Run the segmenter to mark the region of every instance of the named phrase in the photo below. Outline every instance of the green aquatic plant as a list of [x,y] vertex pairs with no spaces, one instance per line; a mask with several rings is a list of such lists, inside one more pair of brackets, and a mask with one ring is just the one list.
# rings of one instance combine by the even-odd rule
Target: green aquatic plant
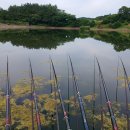
[[[18,130],[26,129],[30,130],[32,129],[31,118],[31,110],[30,91],[31,93],[30,87],[30,83],[29,79],[26,79],[22,80],[17,83],[12,87],[11,104],[11,111],[12,125],[12,129],[20,129]],[[56,116],[55,118],[56,111],[55,109],[56,101],[54,97],[55,93],[53,92],[50,94],[41,94],[39,93],[37,97],[38,101],[38,104],[41,117],[41,121],[42,127],[52,127],[50,126],[56,124]],[[125,130],[127,125],[126,124],[126,116],[124,111],[123,113],[121,108],[123,104],[113,102],[113,108],[114,114],[116,118],[119,130]],[[93,118],[93,114],[91,108],[93,107],[89,106],[92,104],[93,100],[93,96],[94,95],[90,94],[83,97],[83,98],[85,102],[85,110],[90,128],[92,128]],[[79,107],[79,103],[75,102],[75,98],[74,96],[70,96],[70,100],[64,100],[65,105],[67,106],[69,102],[70,111],[69,109],[69,114],[70,118],[73,117],[77,118],[76,117],[80,115]],[[5,105],[6,101],[5,94],[1,88],[0,90],[0,129],[4,129],[5,127]],[[104,104],[103,107],[104,128],[106,130],[110,130],[112,129],[111,125],[111,121],[109,115],[107,111],[107,108]],[[100,129],[101,120],[100,109],[100,104],[96,104],[95,108],[95,112],[94,119],[95,128]],[[60,100],[58,99],[57,98],[58,110],[59,115],[61,112],[60,104]],[[48,83],[46,84],[52,83],[54,86],[55,82],[54,80],[44,81]],[[99,97],[97,93],[96,93],[94,97],[96,102]],[[43,88],[45,87],[41,86],[36,88],[37,92]],[[34,126],[37,130],[37,126],[35,121]],[[41,82],[42,81],[37,79],[39,78],[36,78],[37,82]],[[35,112],[34,110],[34,121],[35,119]],[[77,111],[75,111],[75,107],[77,107]],[[58,98],[58,93],[56,93],[56,94]],[[129,110],[130,108],[130,103],[129,105]]]
[[[31,102],[29,98],[30,92],[31,92],[30,87],[28,80],[24,80],[26,79],[22,80],[18,83],[12,87],[11,105],[11,110],[12,128],[15,129],[31,129],[32,125],[31,122]],[[42,94],[37,96],[39,109],[40,109],[41,120],[42,126],[47,127],[45,126],[49,126],[53,123],[54,125],[55,119],[50,118],[52,113],[56,112],[55,111],[55,102],[53,98],[53,94],[54,96],[53,92],[51,95],[46,94]],[[5,125],[5,108],[6,100],[4,92],[1,89],[0,92],[0,101],[1,99],[0,106],[0,129],[4,129]],[[40,80],[38,80],[39,78],[34,79],[37,80],[37,84],[39,84]],[[42,88],[38,87],[37,90],[41,89]],[[46,114],[43,113],[43,111],[46,111]],[[21,99],[22,97],[22,101],[18,101]],[[36,118],[35,116],[35,112],[34,114],[34,118]],[[35,127],[36,129],[36,125],[35,123]]]
[[90,103],[91,102],[94,100],[96,100],[97,96],[97,94],[93,94],[95,95],[90,95],[84,96],[84,99],[85,101]]

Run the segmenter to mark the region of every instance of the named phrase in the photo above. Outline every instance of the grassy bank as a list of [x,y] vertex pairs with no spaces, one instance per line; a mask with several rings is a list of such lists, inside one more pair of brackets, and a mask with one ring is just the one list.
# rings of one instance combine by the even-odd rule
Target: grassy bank
[[103,31],[110,32],[114,31],[119,32],[123,32],[127,33],[128,32],[129,34],[130,30],[130,29],[126,28],[120,28],[116,29],[108,28],[101,28],[103,29],[97,28],[92,28],[89,30],[94,31]]
[[110,32],[114,31],[119,32],[130,32],[130,24],[126,25],[124,25],[120,27],[116,28],[111,28],[107,25],[103,25],[97,26],[91,28],[87,26],[84,26],[80,27],[80,30],[83,31],[103,31]]
[[103,26],[99,27],[95,26],[97,27],[90,28],[85,26],[79,27],[54,27],[48,26],[34,25],[23,25],[9,24],[4,24],[0,23],[0,30],[10,30],[25,29],[52,29],[56,30],[54,29],[59,30],[76,30],[91,31],[105,31],[109,32],[113,31],[120,32],[130,32],[130,24],[128,25],[122,26],[118,28],[114,29],[107,26]]

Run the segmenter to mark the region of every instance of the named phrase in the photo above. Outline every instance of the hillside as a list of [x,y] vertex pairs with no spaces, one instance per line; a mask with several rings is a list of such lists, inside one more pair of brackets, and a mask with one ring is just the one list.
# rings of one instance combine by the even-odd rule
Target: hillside
[[130,29],[130,8],[124,6],[119,9],[117,13],[118,14],[112,14],[101,16],[99,16],[95,18],[88,18],[84,17],[78,18],[77,19],[75,15],[69,14],[67,13],[63,10],[58,9],[56,5],[54,5],[54,6],[50,4],[46,5],[30,4],[29,3],[19,6],[13,5],[15,6],[11,6],[6,10],[0,8],[0,23],[8,24],[21,25],[37,25],[42,26],[65,27],[82,27],[87,26],[87,28],[95,28],[99,29],[108,28],[116,29],[117,28],[121,28]]

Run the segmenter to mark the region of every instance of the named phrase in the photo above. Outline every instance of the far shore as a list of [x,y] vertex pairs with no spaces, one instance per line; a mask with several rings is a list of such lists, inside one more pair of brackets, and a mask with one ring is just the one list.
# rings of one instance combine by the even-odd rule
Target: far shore
[[[49,27],[45,26],[33,25],[20,25],[8,24],[4,24],[0,23],[0,30],[19,30],[24,29],[22,30],[26,29],[39,30],[49,29],[52,30],[80,30],[80,27],[53,27],[49,26],[51,27],[47,26]],[[126,28],[119,28],[115,29],[109,28],[90,28],[90,31],[103,31],[110,32],[114,31],[119,32],[130,33],[130,29]]]
[[100,28],[102,29],[98,28],[91,28],[90,31],[100,31],[113,32],[113,31],[118,32],[126,33],[130,33],[130,29],[126,28],[119,28],[115,29],[109,28]]
[[50,29],[54,30],[52,29],[57,30],[80,30],[80,27],[50,27],[35,25],[20,25],[6,24],[0,24],[0,30],[9,30],[22,29],[35,29],[33,30],[38,29],[42,29],[40,30],[44,29],[42,30],[46,29]]

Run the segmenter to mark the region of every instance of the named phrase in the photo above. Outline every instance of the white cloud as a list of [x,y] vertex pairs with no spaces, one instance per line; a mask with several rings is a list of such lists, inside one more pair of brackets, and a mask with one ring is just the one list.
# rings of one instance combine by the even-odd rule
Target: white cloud
[[0,6],[5,9],[6,9],[11,5],[15,5],[13,4],[19,5],[23,4],[29,2],[27,3],[32,3],[47,4],[52,3],[50,4],[56,5],[61,9],[66,11],[68,13],[74,14],[78,17],[95,17],[101,15],[103,15],[111,13],[116,13],[121,6],[129,6],[130,8],[130,0],[11,0],[3,1],[5,0],[0,0]]

